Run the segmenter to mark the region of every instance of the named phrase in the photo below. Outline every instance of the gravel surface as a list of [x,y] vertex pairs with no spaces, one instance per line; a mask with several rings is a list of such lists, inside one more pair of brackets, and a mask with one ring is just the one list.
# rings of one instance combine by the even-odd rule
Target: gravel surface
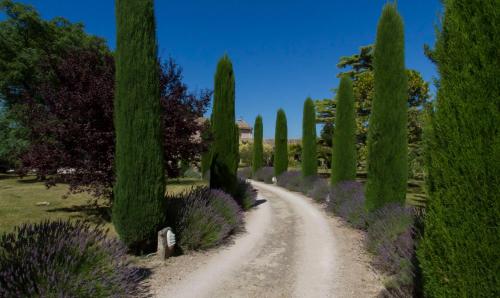
[[153,258],[144,261],[143,265],[151,270],[152,274],[148,280],[154,296],[159,297],[375,297],[383,288],[382,277],[369,266],[369,257],[363,250],[363,233],[347,226],[337,218],[330,216],[316,203],[300,194],[290,192],[279,187],[257,182],[251,182],[259,191],[260,205],[246,214],[246,231],[234,237],[231,244],[214,250],[193,253],[160,261]]

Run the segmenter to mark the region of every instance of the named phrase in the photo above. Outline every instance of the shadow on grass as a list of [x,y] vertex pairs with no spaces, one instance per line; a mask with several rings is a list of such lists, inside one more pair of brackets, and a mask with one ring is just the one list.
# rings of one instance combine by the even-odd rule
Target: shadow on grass
[[46,212],[56,212],[77,213],[81,213],[74,217],[80,218],[84,220],[87,220],[96,224],[107,223],[111,222],[111,208],[107,206],[83,205],[75,205],[70,207],[54,208],[46,210]]
[[37,178],[32,178],[26,179],[20,178],[16,181],[17,183],[30,184],[43,182],[45,182],[40,180]]

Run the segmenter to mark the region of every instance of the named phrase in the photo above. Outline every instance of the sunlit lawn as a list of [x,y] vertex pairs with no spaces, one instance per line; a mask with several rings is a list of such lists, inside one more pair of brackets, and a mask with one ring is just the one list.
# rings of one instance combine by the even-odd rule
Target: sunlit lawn
[[[58,184],[57,186],[47,189],[43,182],[36,181],[33,177],[26,177],[22,180],[16,176],[0,174],[0,234],[4,232],[12,231],[15,226],[23,223],[32,222],[39,222],[48,219],[63,219],[88,220],[97,224],[102,224],[110,230],[110,234],[115,234],[114,229],[109,219],[109,210],[104,206],[97,207],[92,207],[88,204],[91,196],[85,193],[72,195],[64,199],[63,195],[67,193],[68,186],[64,184]],[[167,193],[178,193],[191,187],[205,184],[205,182],[197,179],[180,179],[169,181],[167,187]],[[36,206],[40,202],[48,202],[49,206]]]

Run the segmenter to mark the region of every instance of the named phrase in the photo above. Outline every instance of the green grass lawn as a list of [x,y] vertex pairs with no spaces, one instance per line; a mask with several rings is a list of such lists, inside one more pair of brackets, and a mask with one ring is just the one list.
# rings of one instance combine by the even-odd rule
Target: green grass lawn
[[[47,189],[43,182],[39,182],[33,177],[26,177],[22,180],[16,176],[0,174],[0,234],[5,232],[12,231],[15,226],[23,223],[32,222],[38,222],[47,219],[63,219],[88,220],[97,224],[102,224],[110,230],[110,234],[114,235],[115,232],[109,218],[109,208],[102,206],[95,207],[88,204],[91,196],[85,193],[71,195],[67,198],[62,198],[67,192],[68,186],[64,184],[59,184],[56,186]],[[167,183],[167,193],[178,193],[183,191],[192,187],[206,184],[205,182],[197,179],[186,179],[174,179]],[[49,206],[37,206],[37,202],[50,202]]]

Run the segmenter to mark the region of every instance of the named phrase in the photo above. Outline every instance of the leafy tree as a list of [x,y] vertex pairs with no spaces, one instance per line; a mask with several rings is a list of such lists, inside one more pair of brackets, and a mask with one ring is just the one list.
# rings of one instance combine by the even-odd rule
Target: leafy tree
[[500,113],[500,58],[498,46],[500,42],[500,2],[493,0],[478,1],[456,0],[445,0],[442,28],[438,34],[435,51],[431,54],[437,63],[440,78],[435,110],[431,115],[430,128],[426,128],[427,150],[426,167],[429,174],[426,182],[430,197],[426,211],[424,223],[424,235],[417,252],[423,274],[424,294],[428,297],[499,297],[500,290],[499,262],[500,258],[498,224],[500,216],[500,137],[499,133]]
[[164,159],[162,142],[159,73],[153,1],[116,0],[117,37],[116,64],[115,121],[116,141],[115,156],[116,178],[114,190],[113,223],[122,241],[136,253],[141,253],[154,247],[157,232],[163,223],[165,183]]
[[63,18],[58,17],[48,21],[42,20],[39,14],[33,7],[10,0],[0,0],[0,11],[5,13],[6,19],[0,22],[0,94],[8,107],[27,97],[40,99],[34,88],[54,81],[64,74],[58,71],[58,64],[71,52],[82,50],[97,50],[103,53],[110,53],[104,40],[100,38],[86,34],[81,23],[74,24]]
[[255,174],[261,167],[262,169],[264,159],[263,156],[263,127],[262,118],[259,114],[256,118],[254,126],[254,139],[253,148],[252,169],[252,173]]
[[332,168],[331,179],[331,184],[334,185],[341,181],[352,180],[356,179],[356,131],[355,112],[353,92],[351,79],[344,75],[341,79],[337,95],[337,102],[336,129],[333,138]]
[[[174,60],[170,59],[161,65],[160,80],[160,92],[162,108],[162,123],[164,131],[165,168],[169,177],[178,177],[180,174],[180,161],[193,162],[199,161],[202,152],[208,151],[208,146],[210,142],[211,136],[209,132],[209,124],[201,120],[209,105],[212,92],[208,90],[203,90],[198,94],[189,92],[188,87],[183,81],[182,68],[176,64]],[[200,134],[201,137],[192,137]]]
[[366,206],[368,210],[372,211],[381,207],[387,203],[392,202],[405,203],[407,180],[407,80],[404,62],[404,40],[403,23],[395,4],[386,4],[383,9],[381,17],[378,24],[376,46],[374,56],[374,86],[375,92],[368,135],[368,177],[366,185]]
[[218,62],[215,78],[214,89],[214,98],[212,118],[211,122],[214,141],[212,145],[212,158],[210,176],[210,187],[222,189],[231,194],[235,193],[237,161],[235,160],[234,147],[236,143],[235,138],[235,79],[231,59],[225,54]]
[[[347,70],[339,74],[339,76],[347,75],[351,77],[353,81],[353,86],[356,109],[357,141],[358,159],[358,167],[365,168],[366,160],[366,144],[369,122],[368,120],[372,110],[372,105],[374,94],[373,53],[375,48],[373,44],[361,48],[359,53],[351,56],[341,57],[337,67]],[[410,173],[412,177],[418,178],[422,176],[423,172],[421,148],[422,136],[423,111],[427,108],[429,97],[429,84],[423,80],[422,76],[418,71],[407,69],[406,72],[408,79],[408,137],[409,141]],[[336,103],[335,99],[324,99],[315,101],[317,112],[318,123],[329,123],[335,126],[335,115]]]
[[286,115],[283,109],[279,109],[277,113],[275,135],[275,145],[274,168],[274,173],[275,177],[277,177],[284,172],[288,170],[288,141],[287,122]]
[[19,156],[25,151],[29,144],[28,139],[28,130],[17,121],[17,117],[14,109],[7,110],[6,108],[0,108],[0,171],[6,170],[10,168],[18,168],[20,163]]
[[308,97],[304,103],[303,117],[302,146],[302,173],[303,177],[309,177],[316,176],[317,172],[318,161],[317,157],[316,138],[316,128],[315,109],[313,100]]

